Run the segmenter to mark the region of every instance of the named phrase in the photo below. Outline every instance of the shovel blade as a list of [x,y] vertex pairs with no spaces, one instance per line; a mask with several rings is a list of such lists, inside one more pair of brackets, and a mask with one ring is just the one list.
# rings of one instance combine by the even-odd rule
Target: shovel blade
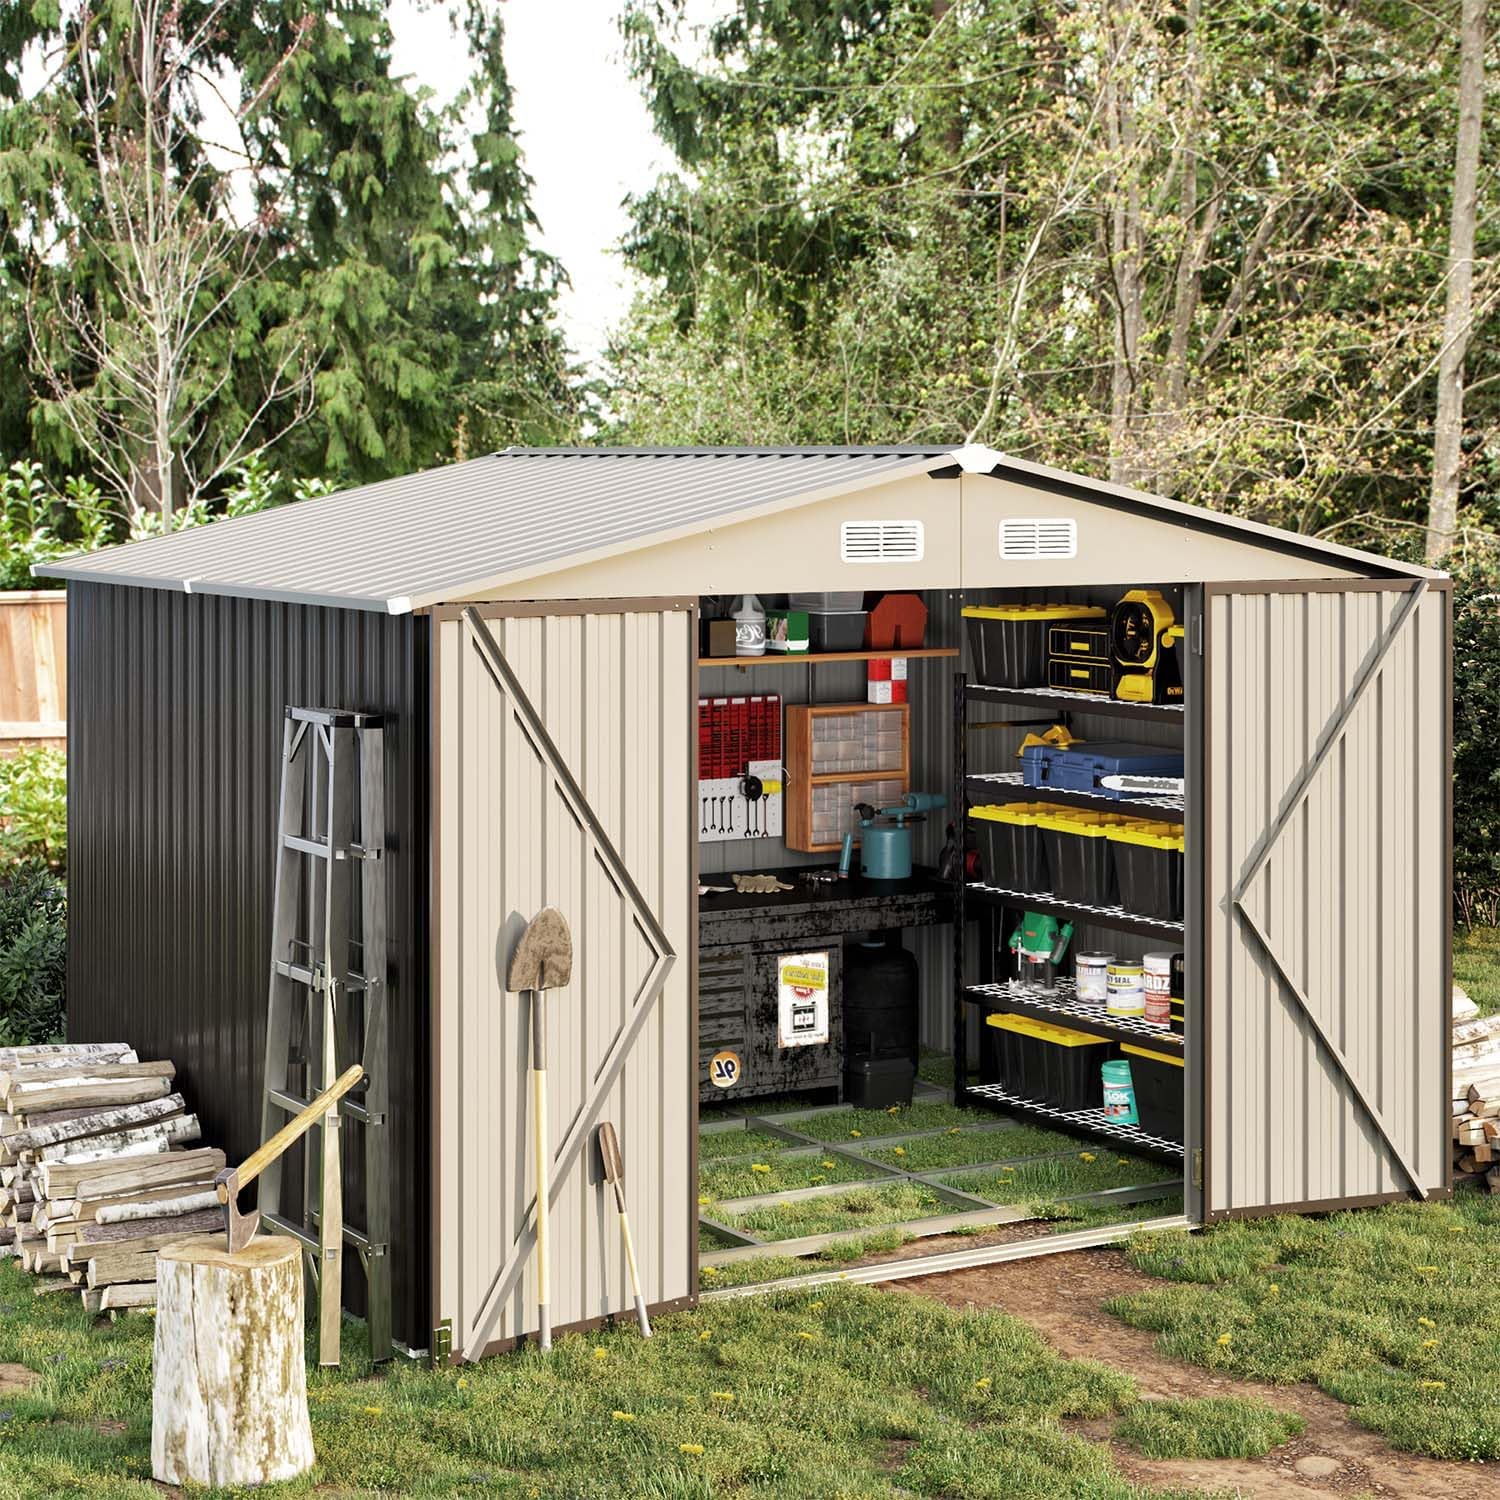
[[529,923],[512,954],[507,972],[506,987],[509,992],[538,991],[566,986],[571,980],[572,952],[571,934],[566,918],[556,908],[545,907]]

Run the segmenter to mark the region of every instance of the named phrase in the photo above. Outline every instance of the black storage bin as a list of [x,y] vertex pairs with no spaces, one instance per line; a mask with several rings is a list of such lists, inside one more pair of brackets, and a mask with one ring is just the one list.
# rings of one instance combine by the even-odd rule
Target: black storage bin
[[1106,612],[1098,607],[1045,604],[1025,604],[1004,606],[967,606],[963,610],[977,682],[990,686],[1020,688],[1046,685],[1048,632],[1053,625],[1091,623],[1103,618]]
[[1115,866],[1104,824],[1082,823],[1075,814],[1072,818],[1043,817],[1040,822],[1052,894],[1060,900],[1098,906],[1112,905],[1116,899]]
[[1000,1015],[989,1017],[986,1029],[997,1031],[1002,1040],[997,1050],[1003,1085],[1015,1092],[1065,1111],[1098,1107],[1103,1096],[1099,1068],[1110,1056],[1111,1044],[1075,1030],[1022,1016]]
[[1130,1064],[1140,1128],[1147,1133],[1181,1144],[1184,1138],[1184,1085],[1185,1071],[1182,1059],[1125,1043],[1122,1048]]
[[867,612],[860,610],[844,612],[809,612],[809,652],[816,653],[858,651],[863,649]]
[[912,1103],[917,1066],[908,1058],[865,1058],[849,1059],[845,1068],[845,1102],[856,1108],[869,1109],[889,1109],[895,1106],[908,1106]]
[[1184,913],[1184,858],[1181,833],[1122,828],[1110,831],[1107,844],[1112,853],[1115,886],[1122,906],[1139,915],[1174,921],[1182,920]]
[[1044,893],[1050,890],[1044,842],[1034,814],[1022,812],[1017,808],[971,808],[970,821],[980,853],[984,880],[989,884],[1020,892]]

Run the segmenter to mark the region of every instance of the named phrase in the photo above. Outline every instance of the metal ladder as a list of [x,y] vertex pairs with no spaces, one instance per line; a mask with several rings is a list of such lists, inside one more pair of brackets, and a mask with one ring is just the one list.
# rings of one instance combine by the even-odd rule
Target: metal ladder
[[[344,1246],[353,1246],[365,1276],[371,1356],[377,1362],[392,1355],[391,1315],[386,916],[383,721],[377,714],[288,706],[284,723],[261,1135],[267,1139],[356,1060],[364,1066],[366,1081],[328,1113],[319,1127],[260,1176],[259,1203],[264,1224],[301,1242],[319,1301],[319,1363],[339,1364]],[[345,1162],[339,1148],[345,1122],[356,1126],[358,1150],[349,1155],[351,1185],[363,1199],[362,1226],[350,1223],[344,1213]],[[355,881],[360,921],[355,935]],[[300,1217],[291,1217],[290,1204],[299,1203]]]

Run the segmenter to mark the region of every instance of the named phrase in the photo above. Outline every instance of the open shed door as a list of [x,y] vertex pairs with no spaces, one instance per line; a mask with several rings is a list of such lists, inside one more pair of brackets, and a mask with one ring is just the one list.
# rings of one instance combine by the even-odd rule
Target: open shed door
[[1447,592],[1422,580],[1208,586],[1205,592],[1204,673],[1205,1123],[1204,1200],[1206,1216],[1345,1206],[1439,1191],[1447,1185],[1450,868],[1449,811],[1449,629]]
[[614,1209],[602,1188],[595,1134],[600,1121],[611,1120],[620,1137],[631,1218],[648,1304],[667,1307],[693,1294],[696,1257],[694,1025],[690,978],[696,903],[690,799],[693,791],[694,633],[691,603],[652,602],[588,613],[512,614],[490,607],[440,611],[434,623],[434,1090],[434,1336],[436,1352],[471,1360],[537,1329],[527,1000],[503,989],[510,954],[527,921],[543,906],[556,906],[570,923],[574,949],[572,983],[547,996],[553,1323],[560,1330],[633,1309]]

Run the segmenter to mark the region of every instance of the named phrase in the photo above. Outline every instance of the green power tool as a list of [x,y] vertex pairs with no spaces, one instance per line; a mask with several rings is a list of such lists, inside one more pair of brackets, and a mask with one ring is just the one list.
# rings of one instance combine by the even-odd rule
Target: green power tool
[[[1010,938],[1008,947],[1023,967],[1021,979],[1045,993],[1051,993],[1055,988],[1055,968],[1066,954],[1074,930],[1072,922],[1060,922],[1055,916],[1031,911],[1025,911]],[[1031,971],[1028,975],[1024,967],[1029,967]]]

